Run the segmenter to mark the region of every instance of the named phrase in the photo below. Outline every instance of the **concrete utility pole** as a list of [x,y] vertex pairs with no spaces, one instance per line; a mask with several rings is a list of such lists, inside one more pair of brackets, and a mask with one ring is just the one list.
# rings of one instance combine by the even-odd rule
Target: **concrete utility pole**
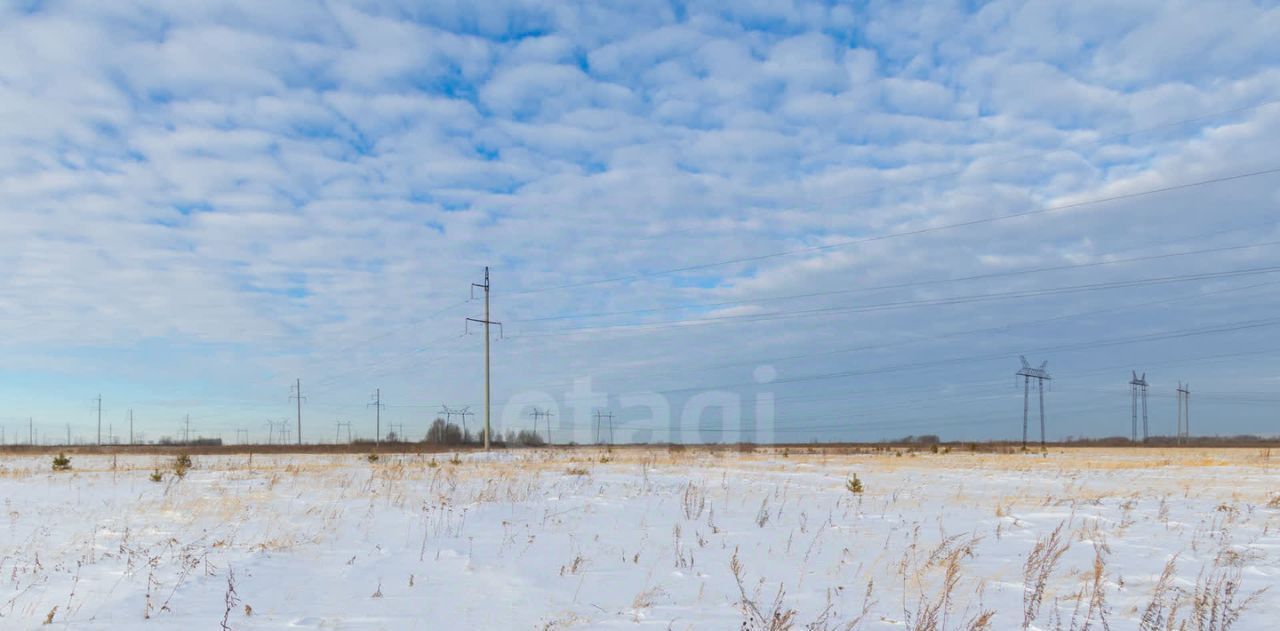
[[101,410],[102,398],[99,394],[97,398],[97,443],[99,446],[102,444],[101,423]]
[[133,418],[133,410],[129,408],[129,444],[133,445],[135,441],[134,433]]
[[297,444],[302,445],[301,416],[301,403],[304,397],[303,397],[299,378],[293,388],[293,392],[291,395],[291,399],[296,399],[297,403]]
[[1046,369],[1047,361],[1043,362],[1038,368],[1032,368],[1025,357],[1020,357],[1023,366],[1015,375],[1022,377],[1024,382],[1024,416],[1022,445],[1024,452],[1026,448],[1029,414],[1029,383],[1031,379],[1036,379],[1038,383],[1039,398],[1041,447],[1045,447],[1044,381],[1052,379]]
[[68,422],[66,425],[66,440],[65,444],[70,447],[71,441],[70,426]]
[[29,445],[34,445],[35,443],[34,439],[33,420],[30,416],[29,419]]
[[501,330],[501,323],[492,321],[490,315],[490,280],[489,267],[485,266],[484,284],[472,284],[472,298],[477,287],[484,289],[484,319],[466,318],[466,321],[484,324],[484,332],[485,340],[484,347],[485,395],[485,421],[483,433],[483,443],[485,451],[490,448],[491,421],[491,395],[490,360],[490,324],[497,324]]
[[381,435],[380,428],[380,411],[386,406],[381,402],[380,393],[380,388],[377,388],[373,396],[373,402],[367,405],[375,408],[375,451],[379,445],[380,446]]
[[189,445],[191,443],[190,424],[190,417],[188,413],[185,417],[185,435],[184,442]]

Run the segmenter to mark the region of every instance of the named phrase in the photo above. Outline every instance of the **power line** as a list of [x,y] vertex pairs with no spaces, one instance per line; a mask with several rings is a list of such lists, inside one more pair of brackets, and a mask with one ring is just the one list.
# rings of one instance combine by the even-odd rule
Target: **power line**
[[1273,174],[1280,172],[1279,167],[1153,188],[1136,192],[1100,197],[1088,200],[1026,210],[993,217],[988,217],[846,240],[834,243],[724,260],[647,272],[509,292],[507,295],[536,293],[603,284],[695,271],[734,264],[753,262],[794,255],[824,251],[896,238],[926,234],[979,225],[983,225],[1116,201],[1139,198],[1147,196]]
[[759,322],[836,314],[874,312],[924,306],[943,306],[991,301],[1140,287],[1276,273],[1280,271],[1280,265],[1229,270],[1065,286],[1041,289],[961,295],[949,297],[864,304],[853,306],[838,306],[778,311],[761,314],[714,316],[648,323],[607,326],[571,327],[538,331],[512,336],[512,339],[569,335],[617,331],[646,331],[685,326],[740,322]]
[[[1036,348],[1026,351],[1040,354],[1085,350],[1114,346],[1232,332],[1269,327],[1280,325],[1280,317],[1233,322],[1196,328],[1180,329],[1141,335],[1119,337]],[[781,384],[798,383],[883,374],[981,361],[1017,358],[1021,354],[1013,351],[978,355],[972,355],[892,365],[876,368],[832,372],[778,379],[772,383]],[[669,394],[707,390],[716,390],[755,386],[754,382],[738,382],[726,384],[694,386],[654,391],[655,394]]]
[[[879,342],[812,352],[766,357],[758,357],[740,361],[726,362],[695,368],[685,368],[640,374],[628,373],[628,378],[651,378],[710,371],[739,366],[790,361],[872,350],[876,350],[983,333],[1004,332],[1017,327],[1054,322],[1088,316],[1162,304],[1276,285],[1278,281],[1269,282],[1196,293],[1188,295],[1141,302],[1117,307],[1080,311],[1050,317],[1019,321],[988,327],[957,330],[935,335],[888,342]],[[548,388],[569,385],[565,382],[545,384],[541,388]]]
[[996,272],[959,277],[929,279],[873,286],[822,291],[788,295],[741,299],[695,304],[602,312],[569,314],[512,320],[513,323],[520,323],[589,318],[715,308],[754,303],[781,301],[914,287],[1026,275],[1030,274],[1153,261],[1188,256],[1252,249],[1280,245],[1280,241],[1265,242],[1128,258]]

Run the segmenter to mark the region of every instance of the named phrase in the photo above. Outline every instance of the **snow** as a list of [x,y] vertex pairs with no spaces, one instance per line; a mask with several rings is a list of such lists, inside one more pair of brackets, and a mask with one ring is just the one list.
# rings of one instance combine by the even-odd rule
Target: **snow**
[[[1034,546],[1062,523],[1067,549],[1051,569],[1032,629],[1084,628],[1138,629],[1167,561],[1176,560],[1165,605],[1181,602],[1174,618],[1194,616],[1189,594],[1214,576],[1240,577],[1231,599],[1237,606],[1260,589],[1231,629],[1272,629],[1280,613],[1280,478],[1270,454],[1256,450],[1055,450],[1050,454],[912,453],[744,453],[695,449],[582,449],[484,454],[383,456],[376,464],[352,455],[199,456],[184,479],[175,477],[165,456],[73,456],[71,472],[52,472],[48,456],[3,456],[0,460],[0,581],[0,629],[216,628],[250,629],[741,628],[757,608],[765,620],[785,621],[793,609],[796,628],[925,629],[935,603],[938,629],[964,629],[989,610],[988,629],[1023,628],[1025,563]],[[845,487],[854,472],[866,486],[859,496]],[[167,473],[159,484],[148,478],[157,467]]]

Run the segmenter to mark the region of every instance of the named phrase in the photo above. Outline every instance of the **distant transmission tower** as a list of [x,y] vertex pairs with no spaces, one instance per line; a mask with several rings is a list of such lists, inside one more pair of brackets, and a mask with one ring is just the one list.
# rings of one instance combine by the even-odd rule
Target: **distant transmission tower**
[[380,443],[381,439],[380,426],[380,415],[381,411],[385,406],[381,401],[380,388],[377,388],[372,396],[373,401],[367,405],[375,408],[376,415],[375,418],[375,452]]
[[475,415],[469,411],[469,406],[464,406],[460,408],[451,408],[442,404],[440,413],[444,415],[447,424],[450,423],[454,416],[458,416],[461,420],[461,427],[464,438],[467,436],[467,430],[466,417]]
[[1032,368],[1025,356],[1020,356],[1022,368],[1015,374],[1023,378],[1024,386],[1024,415],[1022,445],[1026,450],[1029,415],[1029,384],[1032,379],[1036,380],[1038,385],[1040,417],[1040,443],[1043,450],[1045,443],[1044,382],[1051,379],[1046,369],[1047,361],[1043,362],[1038,368]]
[[247,428],[237,428],[236,431],[238,444],[244,445],[249,443],[249,434]]
[[602,442],[601,438],[602,434],[602,422],[607,420],[608,428],[609,444],[613,445],[613,420],[614,416],[612,412],[603,413],[597,409],[594,414],[595,420],[595,441],[598,445]]
[[297,400],[297,444],[302,445],[301,416],[301,403],[305,398],[302,394],[302,392],[299,378],[291,389],[290,399]]
[[395,442],[405,442],[404,429],[404,424],[402,423],[398,424],[392,423],[389,425],[390,435],[395,436]]
[[1131,388],[1131,406],[1132,410],[1131,441],[1136,443],[1138,439],[1138,419],[1139,401],[1141,402],[1142,434],[1142,442],[1146,443],[1148,439],[1148,384],[1145,378],[1145,371],[1140,378],[1135,371],[1132,371]]
[[335,435],[335,444],[340,442],[341,432],[345,426],[347,437],[347,443],[351,443],[351,421],[344,422],[342,421],[337,421],[336,426],[337,424]]
[[549,410],[542,410],[535,407],[532,413],[534,420],[534,433],[536,434],[538,430],[538,421],[541,417],[546,419],[547,437],[546,441],[549,446],[552,442],[551,433],[551,417],[554,414]]
[[1189,398],[1190,397],[1189,384],[1184,384],[1179,382],[1177,390],[1178,413],[1177,422],[1177,442],[1184,444],[1189,441]]

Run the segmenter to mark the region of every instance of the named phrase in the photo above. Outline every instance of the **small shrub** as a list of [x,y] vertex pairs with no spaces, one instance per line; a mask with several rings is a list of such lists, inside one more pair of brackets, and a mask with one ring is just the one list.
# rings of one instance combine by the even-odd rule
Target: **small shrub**
[[438,467],[438,463],[436,461],[433,456],[428,462],[427,465],[430,468],[434,468]]
[[450,457],[449,463],[452,465],[459,465],[463,462],[459,454],[455,453]]
[[52,459],[52,467],[54,471],[66,471],[71,469],[70,459],[65,454],[60,452],[60,453]]
[[182,453],[176,456],[173,462],[174,474],[181,478],[185,477],[187,471],[193,467],[192,461],[189,455]]
[[371,453],[366,456],[366,460],[371,463],[375,463],[379,461],[379,456],[375,453]]
[[159,483],[163,481],[163,474],[159,469],[155,469],[152,474],[150,474],[149,478],[152,482]]
[[586,476],[589,472],[585,467],[574,466],[567,469],[566,473],[569,475],[578,476]]
[[864,491],[864,485],[855,472],[851,477],[846,480],[846,489],[852,494],[862,494]]

